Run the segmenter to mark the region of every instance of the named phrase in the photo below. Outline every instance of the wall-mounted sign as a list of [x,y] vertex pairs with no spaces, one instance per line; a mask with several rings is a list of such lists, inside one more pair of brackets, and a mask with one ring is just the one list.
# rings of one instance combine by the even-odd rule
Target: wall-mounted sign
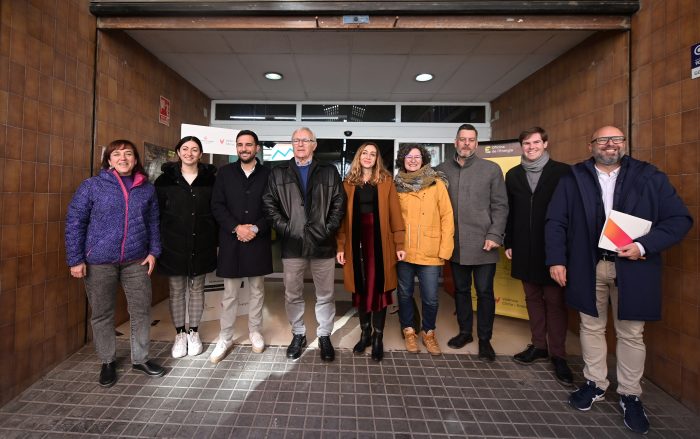
[[691,47],[691,79],[696,79],[700,77],[700,42]]
[[202,143],[204,154],[236,155],[236,136],[240,130],[187,124],[181,124],[181,137],[190,136],[195,136],[199,138]]
[[159,114],[159,122],[167,126],[170,126],[170,100],[160,95]]

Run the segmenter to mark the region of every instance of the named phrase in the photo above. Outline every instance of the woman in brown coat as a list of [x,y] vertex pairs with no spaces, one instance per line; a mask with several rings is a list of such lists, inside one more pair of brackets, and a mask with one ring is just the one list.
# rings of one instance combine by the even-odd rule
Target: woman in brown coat
[[351,164],[350,170],[343,184],[347,197],[347,211],[337,235],[337,262],[344,266],[344,286],[353,293],[353,305],[357,307],[362,331],[360,340],[352,350],[357,354],[363,353],[368,345],[372,343],[372,357],[376,362],[383,359],[383,331],[386,315],[386,307],[392,303],[391,292],[397,287],[396,262],[406,256],[403,248],[404,226],[397,193],[390,174],[384,167],[377,144],[367,141],[359,147]]

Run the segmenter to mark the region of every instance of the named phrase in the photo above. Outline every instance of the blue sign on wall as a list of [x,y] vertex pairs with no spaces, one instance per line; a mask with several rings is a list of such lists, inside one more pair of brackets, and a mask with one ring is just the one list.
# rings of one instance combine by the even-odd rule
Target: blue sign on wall
[[700,42],[691,47],[691,79],[695,79],[700,77]]

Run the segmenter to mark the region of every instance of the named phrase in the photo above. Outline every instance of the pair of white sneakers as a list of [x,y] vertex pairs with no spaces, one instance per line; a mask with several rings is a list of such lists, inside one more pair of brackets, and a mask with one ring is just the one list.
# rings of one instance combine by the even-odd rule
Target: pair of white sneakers
[[203,346],[198,332],[190,331],[189,333],[183,332],[177,334],[172,348],[171,353],[173,358],[181,358],[187,355],[192,356],[199,355],[203,350]]
[[[217,364],[225,358],[229,350],[233,344],[233,340],[226,340],[220,339],[217,343],[209,359],[213,364]],[[252,332],[248,335],[252,346],[252,351],[255,353],[262,353],[265,348],[265,340],[261,333],[257,332]]]

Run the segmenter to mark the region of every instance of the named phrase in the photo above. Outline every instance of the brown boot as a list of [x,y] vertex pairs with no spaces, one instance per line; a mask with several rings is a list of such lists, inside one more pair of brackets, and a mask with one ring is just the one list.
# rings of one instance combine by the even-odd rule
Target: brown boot
[[429,353],[434,356],[443,354],[442,353],[438,343],[436,339],[434,330],[430,330],[427,332],[421,331],[422,341],[426,348]]
[[420,351],[418,345],[417,335],[412,327],[407,327],[403,329],[404,340],[406,348],[408,352],[413,353],[419,353]]

